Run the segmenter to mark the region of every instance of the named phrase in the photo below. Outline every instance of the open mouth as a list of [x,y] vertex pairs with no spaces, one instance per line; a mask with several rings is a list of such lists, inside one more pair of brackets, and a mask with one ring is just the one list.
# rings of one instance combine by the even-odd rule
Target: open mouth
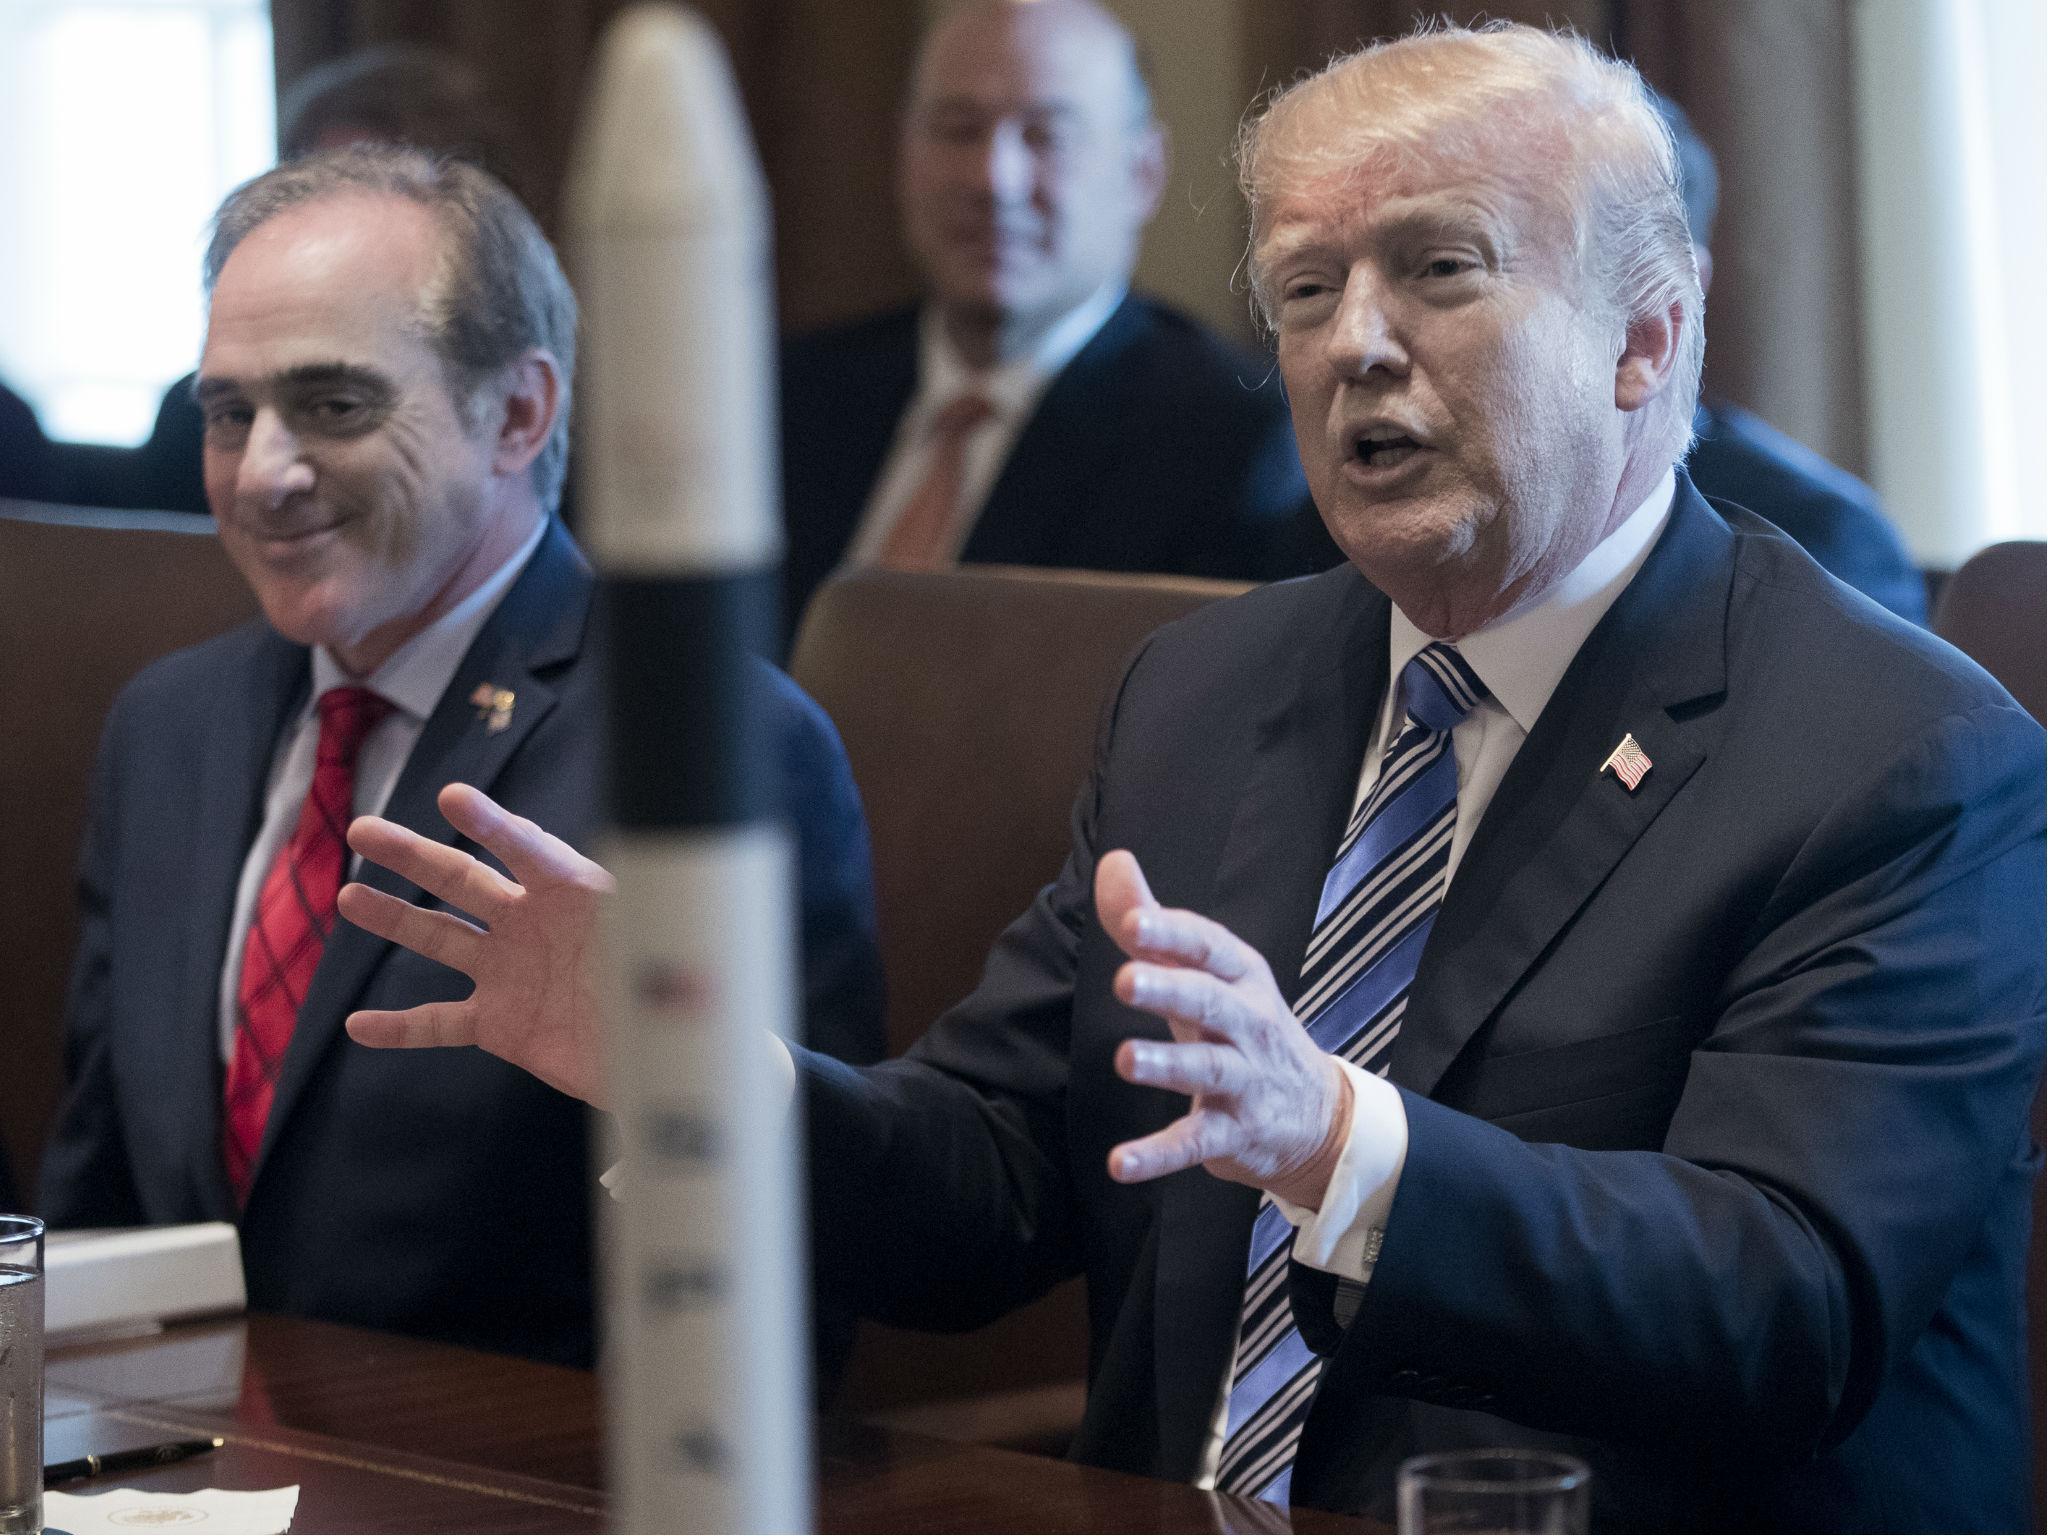
[[1390,469],[1400,465],[1421,451],[1422,445],[1411,437],[1401,434],[1374,430],[1354,437],[1351,453],[1355,462],[1372,469]]

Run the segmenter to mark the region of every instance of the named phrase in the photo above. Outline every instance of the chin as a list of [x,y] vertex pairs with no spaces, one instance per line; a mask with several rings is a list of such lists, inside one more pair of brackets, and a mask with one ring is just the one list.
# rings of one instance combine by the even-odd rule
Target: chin
[[1410,572],[1448,564],[1470,553],[1477,541],[1478,515],[1475,509],[1432,498],[1420,498],[1363,506],[1340,504],[1336,515],[1326,519],[1335,542],[1356,565],[1371,575],[1376,567]]

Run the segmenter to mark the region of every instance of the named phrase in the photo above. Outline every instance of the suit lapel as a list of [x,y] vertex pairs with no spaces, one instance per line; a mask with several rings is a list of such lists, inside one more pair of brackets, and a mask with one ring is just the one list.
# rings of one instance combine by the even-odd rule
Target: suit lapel
[[[1338,844],[1385,684],[1389,602],[1352,570],[1317,578],[1331,592],[1328,622],[1307,627],[1301,673],[1258,724],[1242,795],[1222,851],[1210,903],[1204,911],[1265,954],[1284,995],[1293,1000],[1322,882]],[[1156,1318],[1160,1424],[1165,1467],[1192,1476],[1234,1341],[1256,1192],[1195,1170],[1172,1177],[1163,1187]]]
[[166,1043],[164,1104],[174,1107],[197,1204],[207,1219],[233,1221],[236,1209],[221,1157],[223,1075],[220,1036],[222,973],[241,870],[257,833],[278,736],[303,702],[309,684],[308,651],[263,628],[243,677],[227,679],[213,701],[198,782],[182,940],[183,968],[179,996]]
[[1140,301],[1128,297],[1047,386],[998,475],[963,550],[962,561],[979,563],[1060,564],[1077,502],[1073,488],[1099,478],[1104,460],[1118,450],[1117,434],[1100,430],[1100,423],[1123,415],[1118,403],[1128,387],[1118,361],[1147,323],[1147,312]]
[[[435,804],[441,788],[462,781],[489,792],[520,746],[554,707],[557,692],[548,679],[580,649],[592,589],[588,567],[558,522],[469,648],[407,760],[383,815],[443,844],[459,840]],[[337,921],[308,991],[283,1064],[254,1177],[260,1178],[262,1167],[321,1059],[340,1037],[347,1014],[359,1006],[377,968],[393,949],[390,944],[345,921]],[[471,693],[482,683],[512,690],[517,701],[504,727],[493,731],[484,711],[469,704]],[[359,878],[410,903],[428,899],[418,887],[382,867],[364,864]]]
[[[1725,684],[1725,626],[1735,554],[1732,536],[1681,476],[1670,522],[1651,554],[1581,648],[1498,788],[1457,872],[1420,964],[1404,1023],[1390,1051],[1390,1078],[1413,1092],[1428,1095],[1462,1050],[1706,757],[1719,731],[1720,712],[1692,707],[1721,693]],[[1654,766],[1633,793],[1601,766],[1623,737],[1632,734]]]

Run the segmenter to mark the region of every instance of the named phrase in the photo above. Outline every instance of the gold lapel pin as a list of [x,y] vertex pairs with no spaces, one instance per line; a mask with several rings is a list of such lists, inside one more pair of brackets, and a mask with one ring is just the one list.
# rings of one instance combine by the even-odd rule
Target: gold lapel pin
[[468,701],[477,709],[479,720],[486,721],[486,731],[491,734],[501,732],[509,726],[516,696],[512,690],[500,688],[489,682],[479,683]]
[[1611,772],[1633,794],[1654,764],[1631,734],[1627,734],[1602,764],[1601,773]]

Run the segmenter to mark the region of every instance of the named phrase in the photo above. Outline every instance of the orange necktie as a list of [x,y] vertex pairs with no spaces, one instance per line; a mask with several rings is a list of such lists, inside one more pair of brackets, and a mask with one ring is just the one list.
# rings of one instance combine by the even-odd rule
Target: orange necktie
[[993,413],[994,406],[980,394],[968,393],[956,397],[936,413],[925,433],[931,452],[925,474],[889,533],[876,563],[883,568],[904,571],[932,571],[951,566],[959,541],[958,528],[968,440],[975,429]]

